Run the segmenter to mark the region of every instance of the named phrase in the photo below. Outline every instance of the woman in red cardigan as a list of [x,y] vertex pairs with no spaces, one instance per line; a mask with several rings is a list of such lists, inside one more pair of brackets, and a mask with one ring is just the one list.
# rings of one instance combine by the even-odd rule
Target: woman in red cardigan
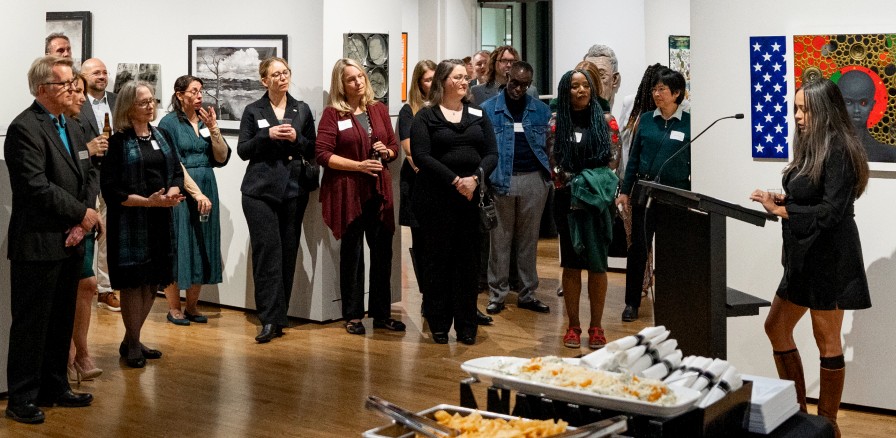
[[395,231],[394,214],[390,171],[383,164],[397,159],[398,146],[386,105],[374,100],[373,91],[364,69],[352,59],[339,59],[333,68],[328,104],[321,117],[316,144],[316,160],[325,170],[322,178],[320,196],[324,221],[332,231],[335,238],[342,241],[340,249],[340,290],[346,331],[351,334],[365,334],[365,328],[361,321],[364,316],[364,266],[363,239],[366,238],[370,254],[369,311],[375,328],[385,328],[395,331],[405,331],[405,324],[390,317],[391,289],[392,237]]

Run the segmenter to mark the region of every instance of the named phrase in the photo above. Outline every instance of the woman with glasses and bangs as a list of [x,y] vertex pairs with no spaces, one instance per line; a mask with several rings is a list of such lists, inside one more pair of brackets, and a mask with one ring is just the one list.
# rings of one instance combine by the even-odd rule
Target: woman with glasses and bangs
[[[213,208],[219,205],[218,190],[213,168],[225,166],[230,157],[231,151],[220,132],[214,107],[203,108],[203,83],[201,79],[186,74],[175,81],[171,104],[172,111],[162,118],[158,126],[170,134],[184,168],[185,190],[190,196],[173,210],[177,248],[177,280],[164,290],[169,306],[167,321],[177,325],[188,325],[192,323],[207,323],[207,317],[199,313],[197,306],[202,285],[222,283],[222,262],[220,246],[220,208]],[[181,313],[180,287],[186,288],[186,308]]]
[[250,235],[255,301],[262,327],[255,339],[258,343],[265,343],[283,335],[283,328],[288,326],[287,313],[291,295],[303,217],[309,198],[309,192],[317,187],[303,184],[299,177],[313,156],[316,136],[313,116],[308,105],[289,94],[291,70],[285,59],[271,56],[259,64],[259,75],[266,92],[260,99],[246,106],[242,116],[237,151],[241,159],[249,161],[241,186],[242,205]]
[[160,351],[146,347],[140,341],[141,329],[152,307],[159,286],[166,286],[173,282],[174,235],[171,208],[183,201],[183,171],[175,148],[167,133],[149,124],[156,116],[156,101],[151,85],[141,81],[133,81],[121,87],[113,115],[113,124],[118,131],[109,138],[109,145],[101,172],[101,190],[107,204],[108,262],[111,286],[121,291],[121,313],[126,331],[118,352],[129,367],[144,368],[147,359],[158,359],[163,355]]
[[418,112],[411,126],[412,159],[419,170],[413,190],[412,207],[420,229],[414,244],[419,250],[424,310],[435,343],[445,344],[449,341],[448,332],[453,324],[459,342],[469,345],[476,343],[477,327],[476,312],[477,288],[480,259],[478,255],[482,237],[479,228],[479,184],[484,184],[497,164],[497,147],[492,124],[479,107],[469,104],[466,70],[462,60],[443,60],[436,68],[429,96],[429,105]]

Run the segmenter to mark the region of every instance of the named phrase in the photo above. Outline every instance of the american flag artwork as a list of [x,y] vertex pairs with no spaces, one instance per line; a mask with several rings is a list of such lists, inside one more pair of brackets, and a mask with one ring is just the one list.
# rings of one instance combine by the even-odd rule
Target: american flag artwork
[[751,119],[752,144],[752,158],[787,158],[789,153],[788,132],[788,113],[789,109],[786,76],[786,36],[763,36],[759,37],[750,37]]

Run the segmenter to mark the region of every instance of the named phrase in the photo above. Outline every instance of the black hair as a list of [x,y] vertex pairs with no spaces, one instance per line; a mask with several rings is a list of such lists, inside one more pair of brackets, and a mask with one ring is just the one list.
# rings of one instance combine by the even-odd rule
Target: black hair
[[684,100],[686,84],[684,77],[681,73],[665,67],[658,70],[656,78],[651,87],[652,88],[661,83],[668,87],[671,93],[680,92],[676,100],[676,104],[680,104]]
[[175,111],[179,120],[186,122],[188,122],[185,112],[177,95],[178,92],[186,92],[192,82],[198,82],[200,86],[204,85],[202,80],[200,78],[189,75],[184,75],[177,78],[174,84],[174,92],[171,97],[170,108]]
[[625,125],[625,129],[632,129],[638,119],[643,112],[651,111],[656,109],[656,105],[652,97],[652,87],[656,80],[657,72],[662,68],[666,68],[662,65],[657,63],[647,67],[643,75],[634,99],[632,110]]
[[584,162],[595,161],[599,163],[609,163],[613,156],[609,130],[604,115],[604,111],[599,103],[595,94],[591,93],[591,98],[589,103],[590,117],[590,125],[589,142],[580,144],[574,142],[574,127],[571,115],[572,107],[570,96],[572,77],[575,73],[582,73],[593,90],[594,81],[586,70],[571,70],[564,74],[558,85],[558,98],[553,153],[556,163],[562,168],[568,170],[579,169]]

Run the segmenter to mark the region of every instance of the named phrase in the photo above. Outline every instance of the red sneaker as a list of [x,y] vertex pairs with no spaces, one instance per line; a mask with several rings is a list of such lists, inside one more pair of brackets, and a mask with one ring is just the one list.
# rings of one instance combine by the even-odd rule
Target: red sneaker
[[589,347],[592,349],[598,349],[603,347],[607,344],[607,340],[604,334],[604,330],[599,327],[591,327],[588,329],[589,339]]
[[569,327],[564,335],[563,340],[564,346],[571,348],[580,348],[581,344],[581,340],[580,339],[582,331],[580,327]]

